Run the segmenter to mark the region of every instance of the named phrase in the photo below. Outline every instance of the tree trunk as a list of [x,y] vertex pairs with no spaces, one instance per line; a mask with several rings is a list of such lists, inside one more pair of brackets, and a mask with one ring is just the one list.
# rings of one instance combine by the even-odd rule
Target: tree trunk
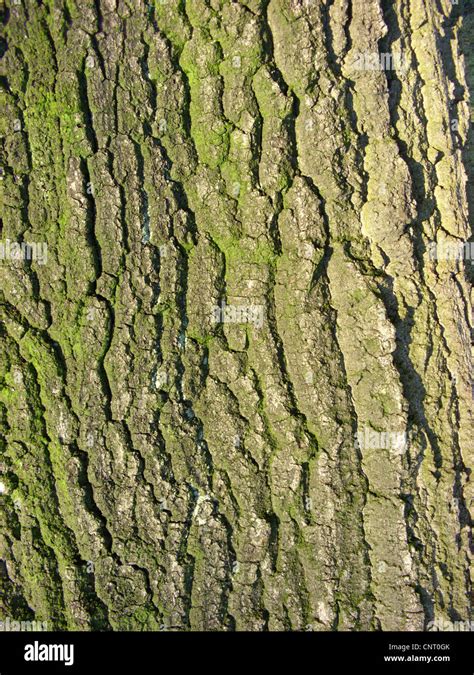
[[12,0],[3,10],[1,185],[4,205],[1,235],[0,494],[0,613],[10,619],[47,621],[49,629],[118,630],[418,630],[470,619],[472,607],[470,524],[474,505],[470,263],[463,244],[470,236],[464,157],[469,128],[469,103],[460,35],[463,12],[472,28],[472,1],[459,5],[448,0],[153,0]]

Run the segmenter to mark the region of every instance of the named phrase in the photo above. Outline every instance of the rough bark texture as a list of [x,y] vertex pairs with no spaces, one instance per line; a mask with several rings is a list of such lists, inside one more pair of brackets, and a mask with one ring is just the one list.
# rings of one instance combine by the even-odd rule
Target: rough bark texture
[[[209,630],[416,630],[435,620],[468,620],[472,610],[470,526],[474,506],[470,271],[461,260],[431,260],[429,243],[462,242],[470,237],[464,156],[470,123],[461,32],[473,24],[472,1],[458,6],[449,0],[160,0],[12,0],[3,8],[1,157],[3,202],[2,241],[47,242],[47,262],[1,260],[0,463],[0,613],[11,618],[46,620],[52,629]],[[359,53],[397,53],[406,58],[407,70],[358,70],[354,65]],[[366,429],[408,435],[403,450],[354,442]],[[228,306],[255,306],[253,320],[213,321],[213,311],[224,299]]]

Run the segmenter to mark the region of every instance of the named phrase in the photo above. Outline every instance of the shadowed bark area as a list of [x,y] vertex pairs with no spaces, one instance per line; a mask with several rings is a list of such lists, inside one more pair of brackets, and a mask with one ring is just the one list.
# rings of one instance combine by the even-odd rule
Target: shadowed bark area
[[2,201],[0,280],[0,618],[46,621],[51,629],[113,630],[422,630],[436,621],[472,618],[471,520],[474,504],[473,378],[471,261],[442,253],[470,238],[465,166],[470,117],[465,61],[472,78],[472,55],[462,16],[473,27],[472,2],[462,7],[447,0],[153,0],[11,0],[2,6],[0,158]]

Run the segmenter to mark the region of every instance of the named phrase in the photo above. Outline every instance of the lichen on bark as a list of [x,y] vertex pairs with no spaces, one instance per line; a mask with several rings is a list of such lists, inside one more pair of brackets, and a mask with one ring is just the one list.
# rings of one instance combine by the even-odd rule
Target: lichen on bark
[[[472,319],[472,269],[468,260],[432,256],[433,246],[460,245],[472,237],[472,145],[468,84],[473,85],[473,55],[468,35],[474,20],[474,2],[455,5],[449,0],[185,0],[10,0],[2,4],[0,157],[2,202],[1,241],[46,245],[47,260],[0,259],[0,618],[46,621],[52,630],[421,630],[436,622],[472,619],[473,412]],[[390,68],[360,68],[376,55]]]

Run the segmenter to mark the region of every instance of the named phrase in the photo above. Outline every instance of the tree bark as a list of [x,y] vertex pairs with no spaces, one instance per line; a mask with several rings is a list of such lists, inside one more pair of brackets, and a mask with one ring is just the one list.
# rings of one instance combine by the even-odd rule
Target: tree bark
[[[469,261],[438,254],[470,238],[465,163],[470,111],[463,54],[462,13],[472,28],[472,1],[458,6],[450,0],[186,0],[12,0],[3,9],[1,181],[3,200],[1,280],[0,443],[0,613],[13,619],[47,621],[50,629],[115,630],[417,630],[472,618],[471,517],[474,508],[473,375],[471,344],[472,275]],[[16,260],[6,241],[32,245]]]

